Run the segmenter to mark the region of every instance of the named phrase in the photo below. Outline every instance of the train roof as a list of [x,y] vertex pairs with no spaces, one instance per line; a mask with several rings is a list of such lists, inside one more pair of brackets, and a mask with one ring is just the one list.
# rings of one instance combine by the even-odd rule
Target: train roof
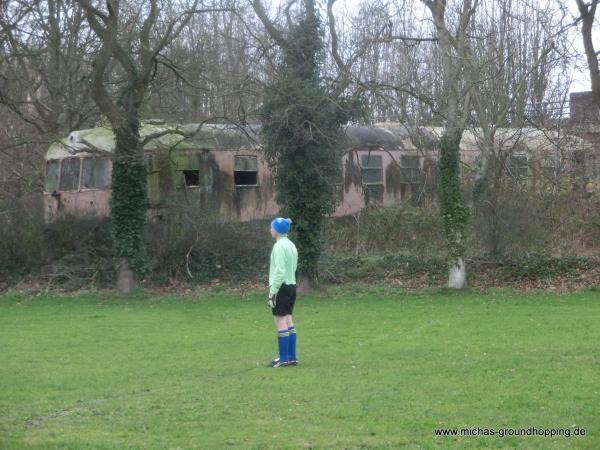
[[[169,124],[158,121],[144,121],[140,130],[140,138],[148,140],[143,149],[149,152],[166,149],[179,150],[197,150],[201,149],[220,150],[257,149],[260,145],[260,125],[239,126],[232,124]],[[343,148],[382,148],[389,150],[415,151],[420,150],[436,150],[444,131],[443,127],[419,126],[412,127],[393,122],[383,122],[372,126],[352,125],[345,128],[344,137],[340,143]],[[106,126],[70,132],[68,137],[52,144],[45,155],[47,160],[65,158],[76,155],[84,155],[112,154],[115,147],[114,135],[110,127]],[[592,145],[581,138],[571,135],[559,134],[555,131],[543,130],[532,128],[519,129],[503,128],[497,131],[496,139],[500,147],[511,147],[518,143],[525,149],[549,149],[561,147],[587,147]],[[460,150],[469,151],[479,151],[482,139],[481,129],[469,129],[464,132]]]

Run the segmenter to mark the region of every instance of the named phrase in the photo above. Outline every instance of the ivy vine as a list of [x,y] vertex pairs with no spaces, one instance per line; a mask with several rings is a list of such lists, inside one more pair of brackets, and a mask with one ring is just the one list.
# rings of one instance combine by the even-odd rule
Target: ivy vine
[[439,186],[441,205],[441,213],[445,238],[446,239],[449,256],[453,258],[463,257],[465,253],[465,232],[468,222],[470,214],[464,200],[460,182],[459,154],[461,133],[449,134],[447,133],[442,137],[440,145],[439,176],[440,182]]
[[273,81],[265,88],[263,102],[260,112],[263,124],[262,135],[265,157],[273,169],[276,189],[276,199],[282,207],[281,214],[293,218],[292,237],[299,248],[299,272],[313,280],[317,277],[318,262],[321,252],[321,231],[324,217],[334,211],[336,204],[336,187],[333,181],[340,175],[342,154],[339,144],[342,137],[342,126],[362,111],[360,101],[355,98],[340,96],[332,97],[329,90],[323,84],[319,74],[324,46],[320,20],[317,15],[304,15],[288,30],[286,44],[281,47],[281,58]]

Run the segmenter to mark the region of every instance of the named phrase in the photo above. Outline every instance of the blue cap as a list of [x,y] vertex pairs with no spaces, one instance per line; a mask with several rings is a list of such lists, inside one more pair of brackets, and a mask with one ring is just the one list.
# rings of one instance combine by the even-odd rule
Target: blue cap
[[282,234],[286,234],[289,232],[292,221],[290,218],[286,219],[281,217],[277,217],[279,218],[275,218],[271,223],[271,226],[277,233]]

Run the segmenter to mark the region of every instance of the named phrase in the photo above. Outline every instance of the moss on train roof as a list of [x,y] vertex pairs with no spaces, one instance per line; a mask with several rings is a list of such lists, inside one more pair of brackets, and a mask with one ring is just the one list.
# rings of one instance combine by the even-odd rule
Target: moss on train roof
[[[156,134],[156,138],[149,140],[145,146],[145,150],[157,150],[166,149],[181,150],[207,148],[215,150],[222,149],[233,149],[243,147],[253,148],[257,146],[256,142],[258,138],[256,127],[247,127],[243,129],[232,125],[210,124],[186,124],[182,125],[157,123],[142,123],[140,130],[140,137],[144,139]],[[113,153],[115,146],[115,139],[111,128],[102,126],[97,128],[74,131],[66,138],[53,143],[49,148],[46,155],[46,159],[60,159],[75,155],[85,155],[96,154],[100,152]]]
[[182,139],[175,145],[174,149],[208,149],[215,150],[224,149],[253,148],[258,147],[259,133],[260,130],[258,126],[253,126],[239,127],[232,125],[223,125],[205,124],[195,133],[191,137]]

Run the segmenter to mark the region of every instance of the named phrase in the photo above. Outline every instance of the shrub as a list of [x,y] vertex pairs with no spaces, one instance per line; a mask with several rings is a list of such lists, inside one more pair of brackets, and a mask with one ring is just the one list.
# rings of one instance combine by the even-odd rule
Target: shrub
[[43,232],[44,228],[41,199],[36,196],[27,196],[15,199],[0,201],[0,278],[13,279],[26,275],[34,268],[39,268],[45,249],[46,240]]
[[443,240],[439,220],[438,210],[415,207],[405,204],[391,206],[366,208],[354,217],[334,218],[329,219],[325,239],[326,248],[331,251],[359,254],[375,254],[387,253],[395,251],[417,251],[422,254],[438,254],[443,248]]
[[202,208],[188,205],[175,203],[163,220],[150,224],[148,228],[147,241],[149,276],[151,282],[158,283],[173,279],[199,281],[208,281],[216,278],[233,280],[242,279],[258,279],[264,277],[267,272],[270,251],[272,244],[267,221],[237,222],[226,222],[219,220]]

